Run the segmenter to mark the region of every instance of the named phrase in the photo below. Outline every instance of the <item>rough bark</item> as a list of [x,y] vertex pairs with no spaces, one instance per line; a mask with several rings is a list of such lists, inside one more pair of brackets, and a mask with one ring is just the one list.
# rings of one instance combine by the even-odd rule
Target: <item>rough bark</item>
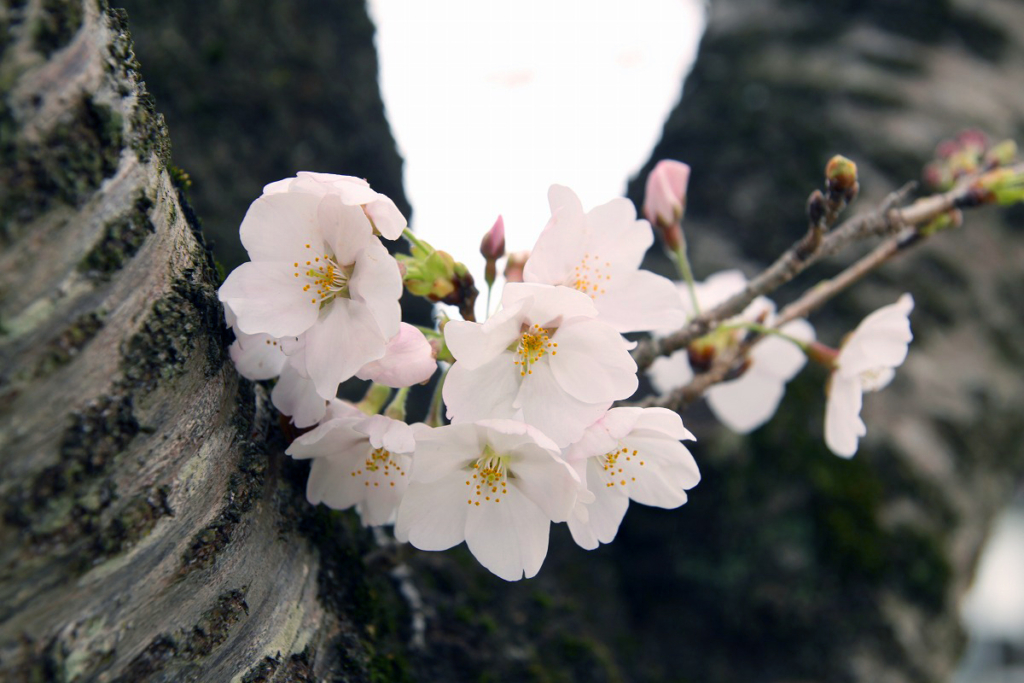
[[[563,527],[554,528],[550,554],[539,578],[510,585],[482,571],[465,550],[421,554],[362,531],[353,515],[310,508],[303,499],[306,465],[288,460],[261,388],[239,379],[227,359],[213,263],[171,172],[166,130],[139,78],[123,14],[93,2],[33,0],[0,5],[0,493],[0,678],[13,680],[116,681],[486,680],[497,681],[929,681],[946,679],[962,642],[954,611],[988,523],[1024,467],[1021,449],[1020,321],[1010,296],[1014,263],[1020,263],[1021,235],[993,214],[935,245],[838,306],[823,335],[849,327],[863,312],[909,287],[918,298],[917,343],[898,382],[867,404],[870,438],[852,463],[833,458],[821,445],[821,375],[795,383],[778,420],[748,439],[714,436],[710,424],[697,425],[703,481],[681,511],[631,508],[616,543],[589,554],[573,546]],[[1021,27],[1019,3],[985,1],[969,25],[981,52],[964,49],[963,13],[944,3],[868,3],[857,17],[811,3],[716,0],[714,23],[659,154],[695,162],[689,227],[706,267],[761,262],[802,233],[801,205],[831,151],[850,153],[860,164],[867,196],[880,196],[913,173],[935,139],[963,124],[967,103],[988,102],[990,130],[1020,134],[1019,77],[1020,37],[992,26]],[[953,67],[972,94],[947,99],[935,84]],[[849,97],[849,83],[866,73],[882,79],[881,95]]]

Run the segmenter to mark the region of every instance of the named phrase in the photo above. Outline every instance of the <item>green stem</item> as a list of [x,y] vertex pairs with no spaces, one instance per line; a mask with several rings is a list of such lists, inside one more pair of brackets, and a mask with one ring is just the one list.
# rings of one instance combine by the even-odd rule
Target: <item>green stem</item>
[[753,331],[766,336],[771,335],[784,339],[794,344],[806,353],[809,348],[809,342],[798,339],[781,331],[776,328],[769,327],[755,322],[736,322],[721,325],[715,330],[736,330],[736,329]]
[[414,246],[422,250],[428,254],[433,253],[435,250],[430,244],[418,238],[414,234],[408,227],[403,230],[403,236]]
[[400,421],[405,421],[406,411],[406,401],[411,387],[401,387],[397,392],[385,411],[384,415],[392,419]]
[[485,321],[490,317],[491,307],[491,296],[493,287],[493,283],[488,283],[486,303],[485,314]]
[[372,383],[364,396],[364,398],[355,406],[368,415],[374,415],[378,414],[391,394],[391,388],[386,386],[375,383]]
[[435,388],[429,407],[426,422],[427,425],[433,427],[439,427],[443,425],[442,412],[443,403],[442,396],[442,392],[445,380],[450,369],[450,365],[440,377]]
[[673,252],[678,272],[686,284],[689,293],[695,316],[701,314],[701,309],[696,294],[695,283],[687,253],[687,246],[684,238]]

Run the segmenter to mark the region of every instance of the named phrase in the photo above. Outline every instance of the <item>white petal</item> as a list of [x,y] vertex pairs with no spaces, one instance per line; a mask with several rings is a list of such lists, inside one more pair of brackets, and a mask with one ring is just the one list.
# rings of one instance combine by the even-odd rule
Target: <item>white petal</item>
[[[651,463],[662,480],[673,489],[691,489],[699,483],[701,476],[695,460],[687,447],[678,440],[661,436],[644,435],[641,431],[628,436],[624,443],[628,449],[637,451],[630,464],[643,462],[645,464],[631,470],[640,481],[640,472],[646,472]],[[632,488],[630,494],[632,498]]]
[[304,377],[296,370],[289,365],[284,368],[278,381],[275,385],[271,395],[274,406],[283,414],[291,417],[293,423],[296,427],[303,428],[316,424],[324,417],[327,410],[327,401],[318,394],[313,380]]
[[388,240],[395,240],[402,236],[403,231],[407,226],[407,221],[392,200],[386,196],[378,193],[377,200],[367,204],[364,208],[366,213],[379,233]]
[[446,550],[465,540],[468,508],[462,472],[428,483],[411,482],[406,491],[399,508],[395,529],[395,537],[400,541],[407,542],[422,550]]
[[302,278],[294,278],[294,269],[290,263],[261,261],[244,263],[230,273],[218,292],[219,299],[229,306],[236,316],[236,325],[242,332],[253,335],[263,333],[279,338],[300,335],[316,322],[320,309],[302,289],[303,285]]
[[397,262],[375,237],[372,243],[360,252],[356,258],[354,271],[350,280],[350,289],[353,300],[361,301],[365,303],[376,320],[384,337],[389,340],[398,334],[401,320],[401,309],[398,301],[402,293],[402,279]]
[[355,375],[361,379],[369,380],[392,387],[405,387],[422,383],[430,379],[437,367],[437,362],[434,357],[432,347],[420,330],[406,323],[401,323],[399,333],[388,343],[383,357],[362,367]]
[[551,341],[558,343],[557,355],[552,353],[548,361],[557,382],[567,393],[581,401],[593,403],[626,399],[638,388],[637,366],[628,352],[623,337],[610,326],[595,320],[577,319],[569,321],[557,330]]
[[359,503],[365,495],[361,480],[357,480],[351,476],[354,464],[350,458],[319,457],[314,459],[311,467],[306,490],[307,500],[314,505],[322,503],[333,509],[343,510]]
[[412,453],[415,448],[415,443],[412,428],[406,423],[381,415],[372,415],[355,426],[355,430],[366,435],[372,448],[383,448],[392,453]]
[[595,300],[599,320],[610,325],[620,333],[653,330],[666,333],[681,328],[688,318],[679,290],[673,282],[657,274],[644,270],[640,270],[618,276],[610,282],[606,293],[598,295]]
[[784,381],[758,370],[753,365],[746,373],[737,379],[715,385],[706,392],[706,400],[718,419],[734,432],[745,434],[761,426],[773,416],[784,393]]
[[306,194],[285,192],[261,196],[251,204],[240,226],[240,238],[252,261],[277,261],[286,262],[304,260],[307,253],[306,244],[310,244],[315,250],[322,247],[323,239],[317,225],[316,215],[319,198]]
[[518,450],[510,466],[510,471],[514,474],[515,487],[540,508],[549,520],[556,522],[566,521],[575,503],[581,483],[571,467],[560,458],[549,451],[536,447],[524,446]]
[[517,490],[514,486],[510,486],[507,497],[503,495],[500,504],[490,501],[484,502],[479,506],[464,506],[470,508],[466,526],[466,539],[468,548],[482,565],[496,575],[508,581],[515,581],[525,576],[530,579],[539,571],[547,552],[550,522],[536,505]]
[[909,294],[903,294],[896,303],[878,309],[863,320],[841,347],[837,362],[840,374],[850,376],[884,367],[898,367],[906,358],[908,344],[913,338],[908,317],[913,307],[913,301]]
[[593,317],[597,316],[597,309],[589,297],[569,287],[526,283],[509,283],[502,289],[502,308],[510,308],[522,302],[521,316],[526,322],[544,327],[557,326],[563,321],[576,316]]
[[356,261],[358,254],[364,249],[380,241],[373,235],[371,224],[360,206],[346,206],[337,195],[330,194],[321,198],[317,211],[317,220],[320,232],[336,258],[337,262],[344,265],[349,265]]
[[571,189],[558,185],[552,185],[548,193],[552,216],[539,237],[525,266],[523,276],[525,282],[553,285],[563,284],[572,273],[572,269],[580,260],[585,236],[583,210],[578,198]]
[[276,339],[265,334],[255,335],[247,335],[236,329],[236,339],[229,348],[229,354],[239,374],[248,379],[255,380],[264,380],[273,378],[280,374],[287,359]]
[[833,373],[830,379],[826,407],[824,435],[827,447],[838,456],[849,458],[856,454],[859,438],[866,434],[866,427],[860,417],[862,402],[862,393],[858,378],[849,378]]
[[469,467],[483,453],[485,442],[482,429],[474,424],[455,424],[434,428],[422,428],[415,430],[415,449],[411,476],[413,481],[419,483],[433,482]]
[[605,413],[611,402],[591,403],[581,401],[567,393],[556,381],[547,364],[541,362],[522,383],[513,405],[521,410],[523,421],[537,428],[560,447],[565,447],[578,440],[586,429]]
[[[637,418],[632,431],[646,435],[663,435],[675,440],[695,440],[694,435],[684,427],[680,416],[676,412],[663,408],[653,407],[655,408],[644,408]],[[627,409],[615,409],[609,413]]]
[[637,270],[645,254],[654,241],[653,232],[647,220],[637,220],[635,208],[630,200],[623,198],[616,198],[589,211],[586,215],[588,238],[587,251],[600,261],[599,266],[614,273],[632,272]]
[[514,354],[506,351],[495,357],[489,362],[474,369],[469,369],[460,360],[453,364],[446,377],[442,393],[447,409],[448,418],[454,422],[472,422],[485,419],[513,419],[518,415],[514,403],[520,390],[520,378],[518,368],[514,364]]
[[[601,467],[597,458],[590,458],[587,463],[587,483],[594,495],[594,501],[586,506],[587,517],[585,521],[575,515],[569,518],[569,528],[576,543],[586,549],[596,548],[598,543],[609,543],[614,540],[629,505],[629,499],[622,488],[617,486],[607,486],[600,475]],[[585,545],[583,541],[593,545]]]
[[362,366],[383,356],[386,346],[386,341],[373,316],[365,304],[354,300],[336,299],[329,306],[329,310],[306,334],[305,358],[307,372],[316,384],[317,391],[323,398],[334,398],[339,384],[353,376]]
[[688,384],[694,377],[688,358],[688,353],[685,348],[676,351],[668,357],[662,356],[656,359],[647,370],[648,377],[656,392],[661,395],[669,394],[673,389]]
[[355,431],[351,420],[343,419],[336,419],[327,421],[296,439],[286,450],[286,454],[297,459],[303,459],[327,457],[337,457],[343,454],[355,451],[361,451],[362,445],[368,443],[365,436]]
[[522,321],[521,310],[527,302],[519,301],[511,305],[506,305],[484,323],[461,321],[451,321],[445,325],[444,334],[446,344],[457,362],[462,363],[464,369],[475,369],[493,360],[520,337]]

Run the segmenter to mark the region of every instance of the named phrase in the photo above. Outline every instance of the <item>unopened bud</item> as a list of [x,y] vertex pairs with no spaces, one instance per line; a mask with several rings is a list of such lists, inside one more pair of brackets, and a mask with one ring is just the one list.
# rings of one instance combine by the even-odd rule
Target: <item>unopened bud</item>
[[984,156],[984,165],[987,167],[993,167],[1006,166],[1012,164],[1016,158],[1018,149],[1015,141],[1011,139],[1007,139],[1000,142],[989,149]]
[[966,129],[957,136],[957,142],[962,150],[972,153],[977,156],[981,156],[990,144],[988,137],[985,133],[977,129]]
[[957,228],[963,225],[963,214],[961,210],[957,209],[953,209],[936,216],[931,222],[919,229],[920,234],[925,235],[931,235],[944,230]]
[[823,193],[819,190],[814,190],[809,196],[807,204],[807,212],[809,223],[813,226],[817,226],[823,223],[827,210],[827,202]]
[[828,161],[825,172],[827,188],[831,197],[849,202],[855,198],[859,190],[856,165],[852,160],[837,154]]
[[689,362],[694,372],[698,374],[706,372],[711,369],[717,354],[717,348],[715,344],[702,342],[702,340],[695,340],[687,349]]
[[1004,167],[995,169],[986,173],[980,177],[971,189],[978,190],[981,203],[995,203],[1002,206],[1009,206],[1017,203],[1024,202],[1024,174],[1018,170]]
[[505,232],[503,218],[500,214],[492,227],[484,236],[480,245],[480,252],[485,259],[489,261],[495,261],[505,255]]
[[821,365],[830,370],[835,370],[837,358],[838,360],[839,351],[816,341],[809,343],[804,349],[807,357],[811,360]]
[[671,250],[677,249],[681,243],[681,224],[686,205],[688,180],[690,175],[690,168],[687,164],[673,160],[663,160],[658,162],[647,178],[643,209],[644,217],[660,231],[667,247]]
[[512,283],[523,282],[524,269],[530,254],[529,250],[510,253],[505,263],[504,276],[506,281]]

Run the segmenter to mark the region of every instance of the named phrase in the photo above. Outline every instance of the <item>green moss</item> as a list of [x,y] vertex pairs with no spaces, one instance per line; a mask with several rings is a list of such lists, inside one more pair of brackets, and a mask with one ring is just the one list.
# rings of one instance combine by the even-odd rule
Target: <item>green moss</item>
[[156,230],[149,216],[149,212],[153,204],[143,191],[140,191],[132,208],[127,214],[106,224],[100,240],[86,255],[79,264],[79,270],[101,277],[108,277],[112,273],[124,266],[139,249],[147,237]]
[[81,27],[83,19],[82,4],[81,0],[42,0],[40,12],[32,31],[34,48],[48,58],[54,52],[68,44]]
[[111,108],[88,97],[83,97],[68,108],[64,116],[36,143],[25,142],[18,134],[20,126],[4,103],[0,105],[0,129],[4,134],[0,143],[0,243],[11,241],[20,234],[20,228],[56,203],[63,203],[76,206],[88,199],[105,179],[113,175],[117,168],[123,141],[121,116]]
[[161,517],[173,514],[169,501],[170,487],[165,485],[157,488],[147,495],[138,497],[125,505],[110,524],[99,533],[94,542],[93,553],[95,557],[112,556],[122,552],[136,543],[147,535]]
[[115,459],[139,432],[139,426],[134,416],[130,398],[123,396],[106,396],[82,411],[71,415],[71,424],[64,432],[60,447],[60,460],[37,475],[30,485],[11,496],[5,504],[4,517],[7,522],[19,527],[26,542],[35,545],[48,540],[73,541],[96,529],[98,514],[113,502],[113,489],[102,477]]
[[245,601],[246,588],[225,591],[218,597],[216,602],[204,613],[193,627],[159,635],[144,650],[131,661],[123,674],[117,679],[117,683],[126,683],[144,680],[169,667],[180,665],[162,680],[182,680],[190,678],[185,673],[194,670],[186,664],[204,658],[225,642],[234,626],[248,614],[248,606]]
[[[238,470],[230,476],[224,507],[215,519],[195,536],[191,544],[183,555],[178,577],[186,576],[194,571],[212,566],[219,552],[230,543],[234,530],[245,514],[252,508],[262,495],[266,478],[267,456],[263,446],[249,442],[242,454]],[[240,402],[240,405],[251,405],[251,402]],[[248,438],[247,432],[240,436]]]
[[66,328],[54,339],[47,343],[40,359],[32,372],[32,376],[37,379],[44,377],[68,363],[84,348],[103,327],[105,311],[92,311],[79,317]]

